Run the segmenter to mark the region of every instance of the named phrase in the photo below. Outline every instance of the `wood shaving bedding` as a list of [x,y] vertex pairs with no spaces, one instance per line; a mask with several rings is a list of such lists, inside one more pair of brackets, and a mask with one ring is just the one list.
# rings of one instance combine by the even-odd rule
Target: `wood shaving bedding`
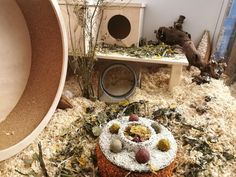
[[[136,92],[129,100],[129,102],[144,100],[148,101],[149,111],[150,117],[153,111],[159,108],[164,108],[171,105],[175,105],[184,118],[186,125],[191,125],[196,128],[191,128],[174,119],[170,119],[164,120],[169,129],[175,137],[178,145],[178,165],[174,174],[175,177],[179,177],[198,176],[203,177],[207,176],[220,177],[230,177],[236,174],[236,150],[235,146],[236,138],[236,119],[234,118],[236,114],[236,84],[229,87],[224,84],[224,80],[212,80],[210,84],[197,85],[192,82],[192,75],[198,73],[194,68],[191,72],[183,71],[183,79],[180,85],[174,89],[172,94],[168,92],[169,68],[162,68],[155,72],[150,72],[146,69],[143,70],[142,81],[142,89],[137,88]],[[15,170],[18,170],[23,173],[31,174],[31,176],[42,176],[40,166],[37,160],[33,160],[34,155],[38,152],[37,143],[41,142],[43,149],[44,158],[49,175],[54,176],[59,168],[60,163],[50,160],[61,150],[66,146],[68,139],[62,136],[69,132],[73,135],[78,135],[79,141],[83,141],[84,146],[83,151],[84,155],[91,156],[96,144],[96,139],[87,138],[83,139],[80,135],[82,124],[86,116],[86,107],[96,107],[95,111],[98,113],[104,109],[105,104],[99,101],[93,102],[81,97],[79,93],[79,87],[75,79],[71,78],[66,84],[65,89],[70,91],[76,96],[71,99],[71,101],[75,108],[66,110],[57,110],[54,114],[49,124],[35,141],[19,154],[5,161],[0,163],[0,177],[18,177],[22,176]],[[92,165],[81,155],[78,159],[81,166]],[[79,176],[92,176],[92,169],[80,173]],[[196,110],[201,107],[206,108],[206,112],[199,114]],[[210,97],[212,101],[206,102],[205,100],[206,95]],[[72,159],[65,159],[65,162],[68,162]],[[61,163],[70,166],[70,163]],[[156,121],[164,121],[159,119]],[[73,123],[77,121],[77,125]],[[205,168],[200,167],[201,165]]]

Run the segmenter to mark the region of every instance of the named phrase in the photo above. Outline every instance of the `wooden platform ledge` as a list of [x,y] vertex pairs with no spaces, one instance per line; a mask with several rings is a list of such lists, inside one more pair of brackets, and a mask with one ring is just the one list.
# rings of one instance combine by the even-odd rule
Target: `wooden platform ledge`
[[183,55],[177,55],[174,57],[173,58],[169,57],[165,57],[156,59],[144,58],[139,58],[126,56],[111,54],[108,55],[104,54],[97,54],[97,59],[111,60],[120,61],[124,62],[125,61],[140,63],[162,64],[172,65],[170,66],[172,66],[169,83],[169,90],[172,91],[175,86],[179,85],[179,84],[181,80],[182,72],[182,67],[188,65],[188,61],[186,57]]

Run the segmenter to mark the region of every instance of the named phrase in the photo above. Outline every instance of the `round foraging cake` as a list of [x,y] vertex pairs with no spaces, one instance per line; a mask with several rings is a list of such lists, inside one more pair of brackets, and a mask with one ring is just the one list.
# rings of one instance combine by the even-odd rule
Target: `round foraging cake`
[[163,176],[167,177],[172,175],[172,172],[175,167],[174,161],[176,156],[177,150],[177,145],[175,140],[172,134],[168,129],[152,120],[144,118],[141,118],[136,115],[131,115],[110,121],[104,128],[100,136],[98,144],[96,148],[96,153],[98,161],[98,166],[100,174],[103,177],[114,176],[119,177],[123,177],[130,173],[129,177],[131,176],[140,177],[146,176],[151,177],[159,177]]

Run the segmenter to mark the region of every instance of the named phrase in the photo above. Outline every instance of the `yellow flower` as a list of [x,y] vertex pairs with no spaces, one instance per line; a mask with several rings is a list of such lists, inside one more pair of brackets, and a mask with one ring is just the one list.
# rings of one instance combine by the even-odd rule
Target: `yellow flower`
[[139,135],[141,139],[142,138],[149,139],[151,134],[149,129],[145,126],[141,125],[135,125],[131,126],[130,132],[136,135]]
[[150,173],[157,174],[158,168],[154,167],[151,163],[148,163],[149,170],[152,172]]
[[124,101],[119,102],[119,106],[124,106],[124,107],[129,105],[129,101],[128,100],[124,100]]
[[77,158],[77,162],[78,161],[81,168],[85,168],[88,163],[87,155],[86,157],[83,153],[78,160]]

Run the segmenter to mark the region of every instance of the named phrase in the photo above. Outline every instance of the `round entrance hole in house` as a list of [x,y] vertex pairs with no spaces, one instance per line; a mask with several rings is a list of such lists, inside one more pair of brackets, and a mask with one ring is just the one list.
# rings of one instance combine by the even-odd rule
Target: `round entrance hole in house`
[[133,69],[126,65],[122,64],[114,64],[105,69],[101,76],[100,82],[101,86],[101,87],[106,94],[112,97],[117,98],[127,97],[131,95],[134,91],[137,83],[136,75]]
[[131,26],[130,22],[125,16],[121,15],[116,15],[114,16],[109,20],[108,25],[108,31],[111,36],[116,39],[120,40],[124,39],[129,35],[131,30]]

